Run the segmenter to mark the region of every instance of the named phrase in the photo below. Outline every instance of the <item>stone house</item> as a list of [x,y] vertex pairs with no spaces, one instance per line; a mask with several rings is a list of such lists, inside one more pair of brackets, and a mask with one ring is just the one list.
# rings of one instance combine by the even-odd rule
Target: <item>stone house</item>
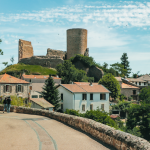
[[134,83],[130,82],[126,79],[119,77],[115,77],[119,83],[120,85],[121,94],[124,94],[127,98],[128,99],[130,97],[134,98],[132,99],[135,100],[139,100],[139,98],[140,88],[136,85]]
[[22,80],[12,76],[5,73],[6,74],[0,75],[0,96],[5,96],[16,95],[24,98],[28,98],[29,88],[30,83],[26,81]]
[[103,110],[104,110],[109,113],[109,93],[111,92],[102,85],[94,84],[60,84],[57,88],[59,92],[61,99],[61,110],[62,108],[64,112],[66,109],[70,109],[79,110],[80,113],[84,113],[88,110],[96,110],[97,108],[98,107]]

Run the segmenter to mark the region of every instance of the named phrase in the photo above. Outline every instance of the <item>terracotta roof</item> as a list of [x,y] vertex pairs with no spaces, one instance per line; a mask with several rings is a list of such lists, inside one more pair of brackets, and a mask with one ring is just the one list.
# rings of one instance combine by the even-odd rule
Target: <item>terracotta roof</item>
[[42,98],[30,98],[30,100],[34,102],[44,108],[55,107],[53,105],[44,99]]
[[150,81],[150,75],[146,74],[138,78],[139,79]]
[[115,77],[117,81],[120,81],[118,82],[122,81],[121,77]]
[[[88,82],[74,82],[74,84],[81,85],[89,85],[91,83]],[[92,83],[94,85],[98,85],[98,83]]]
[[24,80],[22,80],[7,74],[2,74],[4,75],[0,75],[0,83],[30,83]]
[[113,119],[114,119],[120,116],[118,115],[113,115],[113,114],[109,116]]
[[124,83],[122,83],[122,88],[134,88],[139,89],[139,87],[134,86]]
[[109,93],[111,92],[104,87],[105,86],[98,84],[100,85],[91,85],[93,86],[88,85],[84,85],[70,84],[61,84],[59,85],[65,88],[74,93],[81,93],[86,92],[90,93],[88,92],[97,93]]
[[125,79],[131,82],[147,82],[139,78],[127,78]]
[[[27,78],[32,79],[36,78],[39,79],[48,79],[49,75],[23,75],[23,78]],[[61,79],[61,78],[53,76],[51,77],[54,79]]]

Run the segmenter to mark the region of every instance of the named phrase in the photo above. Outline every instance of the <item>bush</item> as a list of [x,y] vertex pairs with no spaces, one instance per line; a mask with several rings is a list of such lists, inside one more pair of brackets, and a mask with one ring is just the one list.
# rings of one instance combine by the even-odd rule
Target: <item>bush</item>
[[132,99],[132,97],[128,97],[128,101],[131,101]]
[[80,115],[79,111],[71,109],[66,109],[66,111],[64,113],[77,116],[81,116]]

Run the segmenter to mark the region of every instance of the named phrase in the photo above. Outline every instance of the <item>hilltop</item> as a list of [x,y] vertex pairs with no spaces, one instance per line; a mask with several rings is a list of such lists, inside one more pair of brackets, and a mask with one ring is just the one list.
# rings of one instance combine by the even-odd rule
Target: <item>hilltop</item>
[[12,65],[10,65],[8,66],[0,72],[0,74],[4,74],[6,70],[6,73],[12,75],[16,77],[19,77],[21,73],[25,72],[26,74],[41,75],[47,75],[49,74],[56,75],[57,71],[53,68],[41,67],[43,66],[37,65],[28,65],[20,63]]

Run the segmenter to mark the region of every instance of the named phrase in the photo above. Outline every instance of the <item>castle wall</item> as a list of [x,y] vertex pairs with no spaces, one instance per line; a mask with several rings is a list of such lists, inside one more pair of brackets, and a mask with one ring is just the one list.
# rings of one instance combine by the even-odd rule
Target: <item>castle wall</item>
[[30,41],[27,41],[19,39],[19,43],[18,52],[19,50],[18,57],[18,61],[22,59],[22,58],[26,58],[34,56],[33,55],[33,49],[32,45]]
[[87,30],[85,29],[81,29],[78,28],[74,29],[68,29],[67,32],[67,59],[69,59],[71,57],[75,56],[76,54],[80,54],[84,55],[87,48]]
[[47,55],[47,57],[54,56],[58,56],[62,59],[65,59],[66,51],[56,50],[48,48],[47,51],[46,57]]
[[24,58],[19,61],[19,63],[22,63],[32,65],[40,65],[44,67],[50,67],[48,68],[52,67],[50,68],[56,68],[57,65],[61,63],[61,64],[65,61],[59,57],[55,56],[57,57],[52,56],[54,57],[39,56],[34,56],[29,58]]

